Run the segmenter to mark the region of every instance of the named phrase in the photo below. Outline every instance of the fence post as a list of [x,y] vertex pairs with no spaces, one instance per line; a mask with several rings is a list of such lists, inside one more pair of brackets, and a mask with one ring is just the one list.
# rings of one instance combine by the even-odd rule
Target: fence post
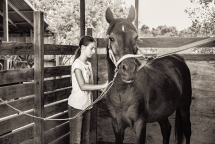
[[[3,31],[4,35],[2,36],[4,36],[3,40],[5,41],[9,41],[9,36],[8,31],[9,33],[8,24],[8,0],[3,0]],[[4,68],[3,66],[4,70],[7,70],[9,67],[9,63],[8,65],[9,61],[10,60],[5,59],[4,62]]]
[[[96,144],[97,142],[97,105],[96,103],[93,107],[92,111],[91,112],[91,121],[90,136],[91,143]],[[94,84],[98,84],[98,63],[97,54],[97,50],[95,50],[95,54],[93,55],[91,59],[91,63],[93,71],[94,80]],[[93,100],[97,99],[98,95],[98,91],[93,91]],[[87,35],[88,35],[92,36],[92,28],[87,28]]]
[[80,0],[80,35],[81,37],[85,35],[85,0]]
[[135,0],[135,8],[136,12],[135,25],[138,30],[138,22],[139,8],[139,0]]
[[9,35],[8,32],[9,34],[8,21],[8,0],[3,0],[3,27],[4,37],[4,41],[9,41]]
[[[38,117],[44,117],[44,92],[43,88],[44,74],[44,31],[44,23],[43,12],[37,11],[35,11],[34,14],[34,81],[35,85],[34,89],[35,93],[34,102],[34,115]],[[44,120],[34,118],[34,144],[44,144]]]

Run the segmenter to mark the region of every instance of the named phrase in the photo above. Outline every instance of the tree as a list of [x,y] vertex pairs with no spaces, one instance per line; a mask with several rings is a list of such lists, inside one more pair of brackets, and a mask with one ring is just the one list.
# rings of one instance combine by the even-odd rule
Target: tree
[[169,27],[165,26],[167,25],[162,26],[158,26],[155,30],[155,28],[152,28],[151,32],[149,28],[147,25],[142,25],[141,29],[140,30],[140,36],[145,37],[171,37],[178,36],[178,32],[176,28],[176,27],[171,26]]
[[145,37],[150,37],[154,36],[152,35],[150,30],[148,26],[144,24],[144,26],[143,24],[139,31],[140,36]]
[[[80,0],[29,0],[36,8],[36,9],[44,11],[44,16],[46,20],[49,25],[48,29],[53,32],[57,35],[57,42],[60,44],[64,44],[77,45],[80,37],[80,25],[79,27],[80,21]],[[126,7],[125,0],[86,0],[85,3],[85,23],[86,23],[85,27],[88,28],[88,27],[93,28],[93,36],[96,37],[105,37],[106,35],[106,31],[108,24],[105,19],[105,12],[108,7],[110,7],[114,11],[115,17],[122,17],[127,16],[128,11],[128,7]]]
[[[49,25],[48,29],[54,33],[55,33],[55,37],[57,44],[78,45],[80,37],[80,0],[29,0],[37,10],[41,10],[44,11],[44,15],[45,19]],[[93,36],[98,38],[99,37],[106,37],[106,32],[108,25],[105,19],[105,10],[109,7],[114,11],[115,17],[123,17],[127,16],[128,11],[128,7],[126,5],[125,0],[85,0],[85,28],[93,28]],[[72,57],[70,56],[63,55],[59,57],[60,65],[63,65]]]
[[186,9],[185,11],[189,16],[189,17],[192,21],[192,28],[189,29],[193,32],[193,36],[210,36],[215,34],[215,23],[214,25],[215,17],[215,5],[214,0],[191,0],[192,6]]

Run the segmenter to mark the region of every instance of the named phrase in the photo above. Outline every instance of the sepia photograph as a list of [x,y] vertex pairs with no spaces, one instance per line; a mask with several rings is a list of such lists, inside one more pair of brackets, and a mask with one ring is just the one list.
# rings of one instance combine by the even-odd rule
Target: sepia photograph
[[0,0],[0,144],[215,144],[215,15],[215,0]]

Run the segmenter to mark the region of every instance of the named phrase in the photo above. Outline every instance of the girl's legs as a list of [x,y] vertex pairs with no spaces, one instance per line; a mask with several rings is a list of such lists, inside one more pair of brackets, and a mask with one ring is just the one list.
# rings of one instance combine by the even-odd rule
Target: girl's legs
[[[70,144],[80,144],[81,142],[81,138],[82,124],[83,116],[81,116],[74,119],[70,119],[69,121],[70,129]],[[73,108],[74,107],[68,106],[68,114],[70,118],[75,116],[77,113],[81,111],[81,110]]]
[[[82,115],[84,116],[78,117],[74,119],[69,120],[70,130],[70,144],[90,144],[89,136],[90,128],[90,123],[91,111],[89,110]],[[70,118],[75,116],[75,115],[81,111],[81,110],[73,108],[74,107],[68,106],[68,113]]]
[[92,111],[88,110],[84,113],[83,117],[82,132],[82,139],[81,143],[84,144],[90,144],[89,136],[90,130],[90,122],[91,112]]

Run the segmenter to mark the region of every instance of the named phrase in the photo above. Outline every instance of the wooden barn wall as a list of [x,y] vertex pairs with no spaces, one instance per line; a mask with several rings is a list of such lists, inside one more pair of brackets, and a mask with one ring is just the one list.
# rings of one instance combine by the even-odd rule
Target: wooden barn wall
[[[192,89],[193,93],[192,96],[191,113],[192,133],[191,140],[191,144],[209,144],[215,143],[215,136],[214,138],[215,132],[215,61],[205,61],[185,60],[191,72],[192,85]],[[97,131],[98,131],[97,141],[101,143],[106,142],[114,142],[115,139],[111,124],[111,121],[107,111],[106,110],[105,99],[98,103],[98,127]],[[159,125],[158,123],[147,124],[147,143],[152,144],[158,144],[162,143],[162,137]],[[98,59],[99,83],[104,83],[107,79],[107,66],[105,58],[106,55],[99,55]],[[125,132],[125,136],[124,143],[135,143],[136,139],[134,134],[129,127]],[[174,132],[175,112],[169,119],[172,126],[170,143],[174,143]]]

